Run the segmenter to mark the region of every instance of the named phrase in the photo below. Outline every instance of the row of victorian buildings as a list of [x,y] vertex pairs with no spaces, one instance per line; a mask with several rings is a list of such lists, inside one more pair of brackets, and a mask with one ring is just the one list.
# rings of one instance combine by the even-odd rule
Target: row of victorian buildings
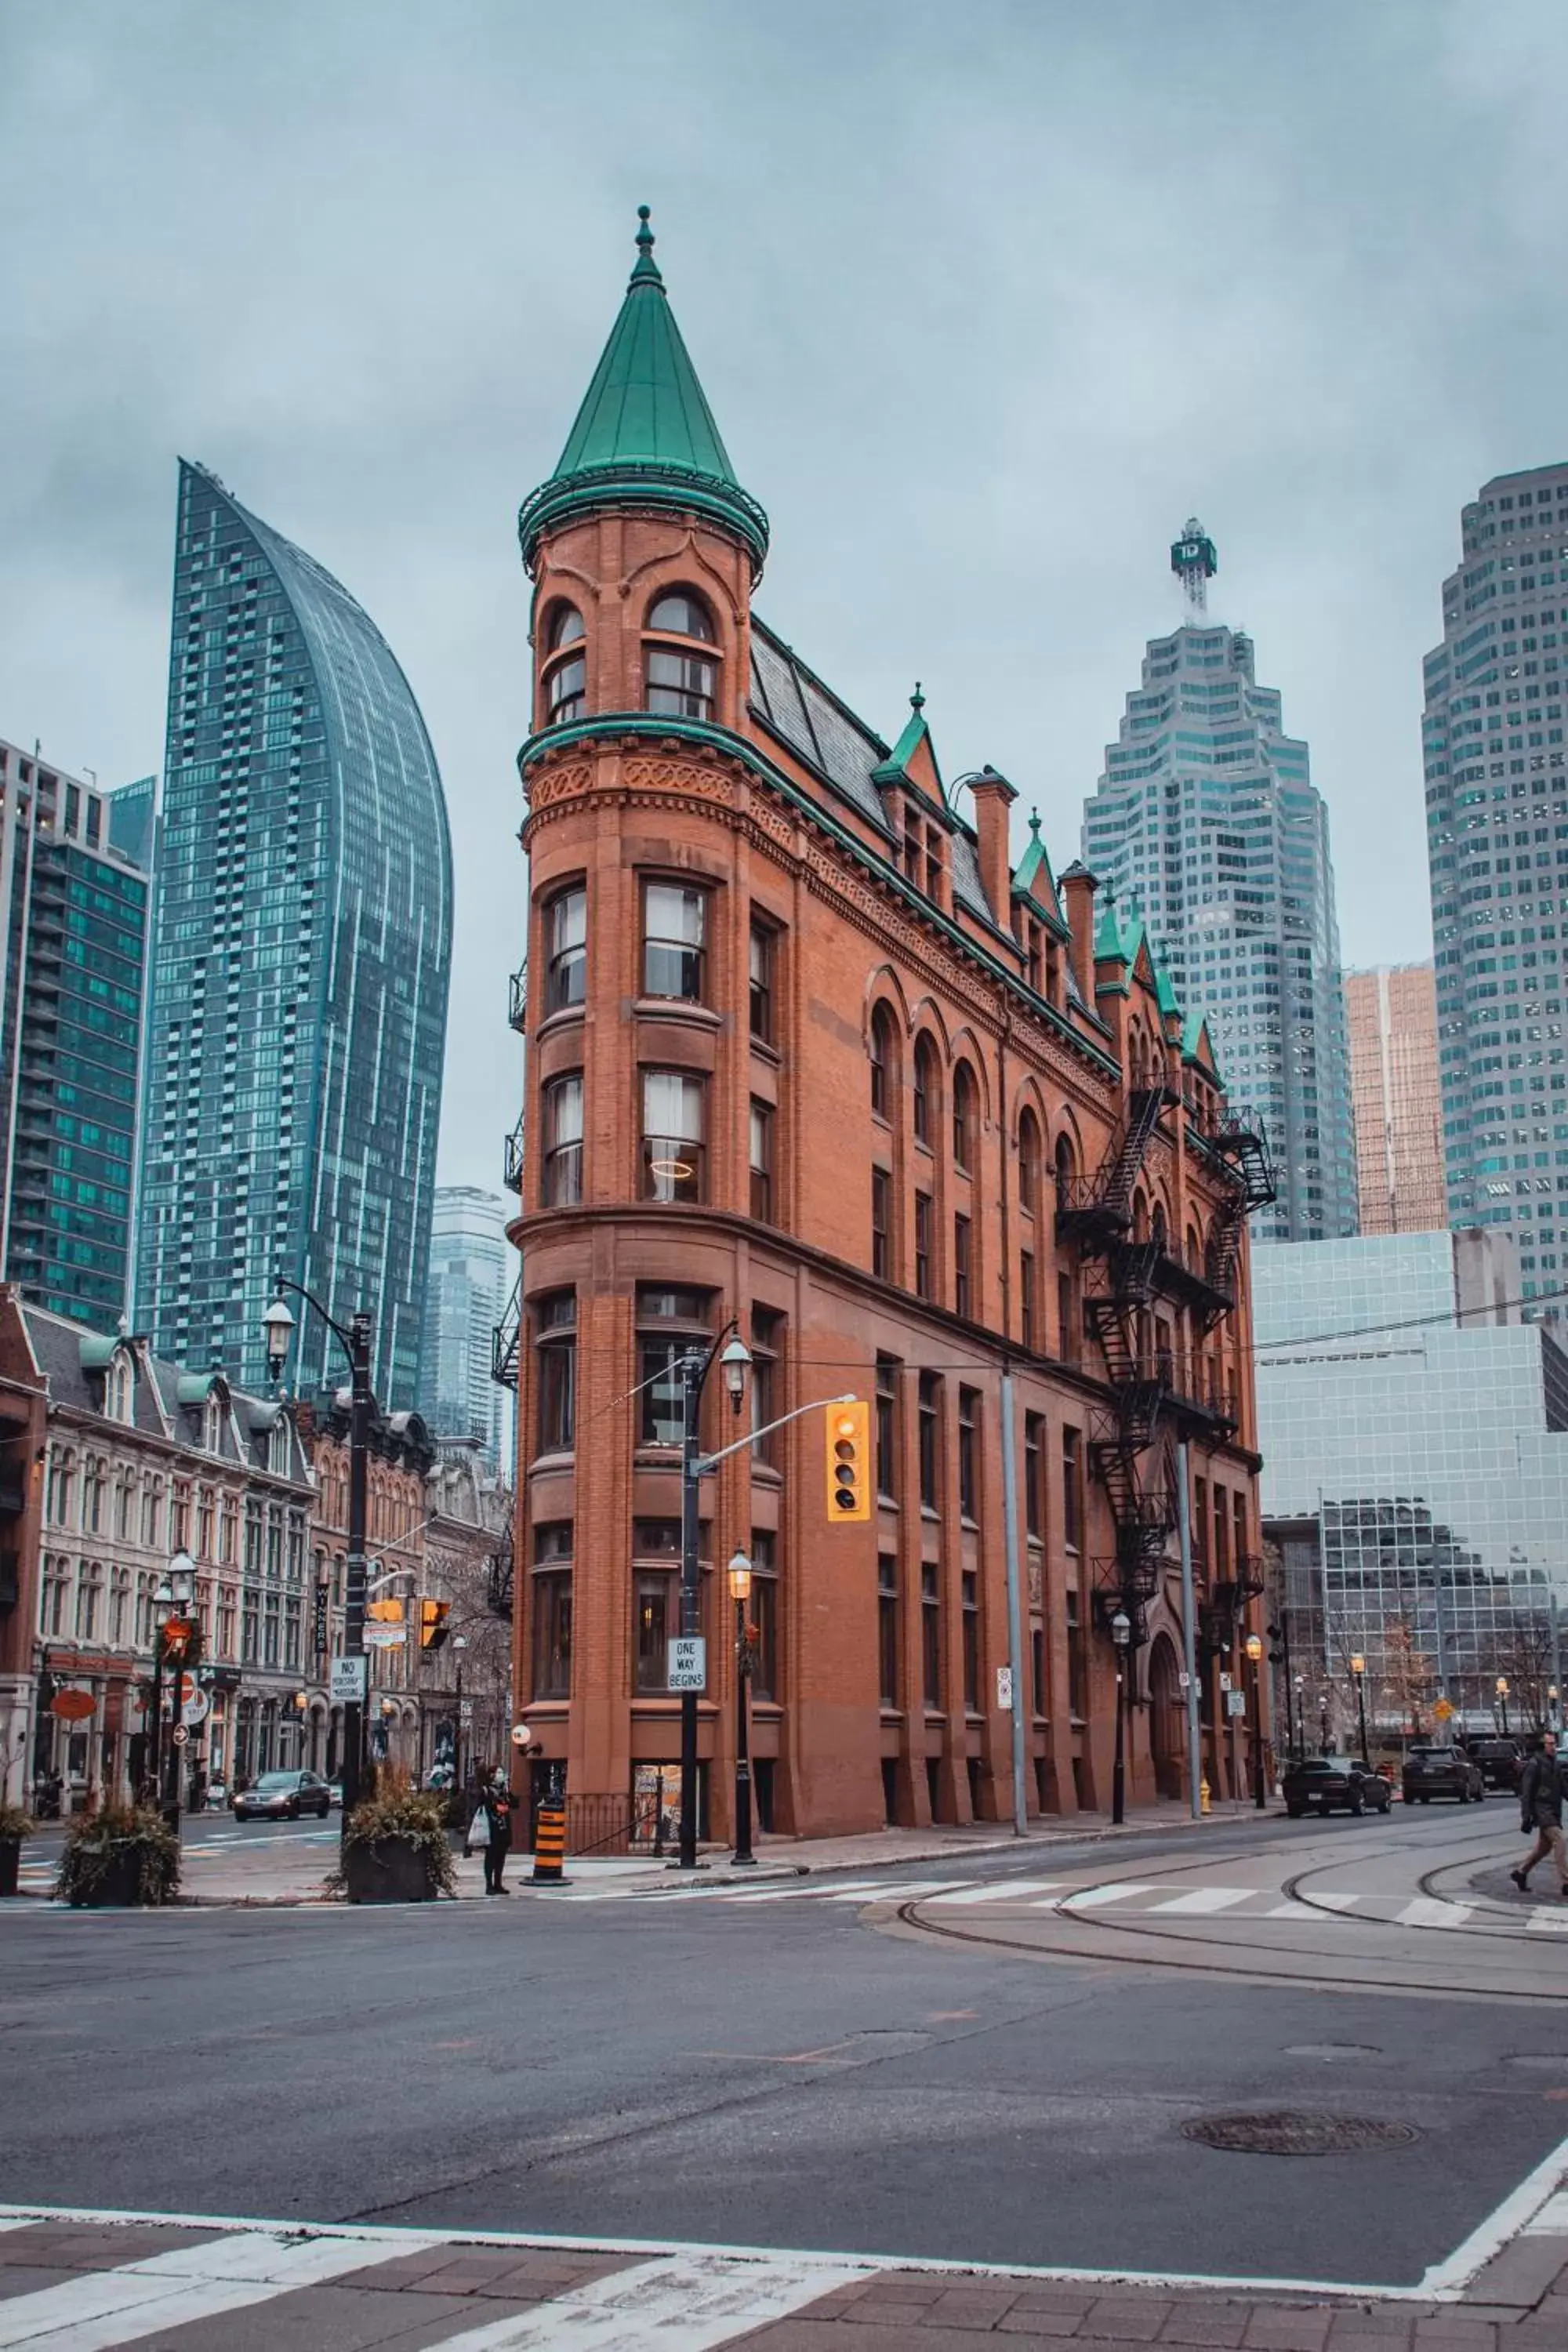
[[[216,1368],[195,1373],[160,1360],[142,1338],[94,1332],[0,1291],[0,1753],[5,1801],[28,1801],[56,1780],[68,1810],[129,1795],[149,1766],[156,1595],[177,1555],[190,1558],[204,1643],[183,1752],[186,1780],[255,1777],[273,1767],[337,1770],[341,1717],[327,1696],[328,1660],[341,1647],[348,1491],[346,1395],[324,1409],[244,1393]],[[509,1702],[503,1634],[489,1606],[500,1559],[510,1559],[510,1495],[488,1477],[471,1449],[438,1449],[416,1414],[377,1420],[369,1469],[369,1550],[384,1595],[405,1600],[403,1638],[376,1648],[370,1662],[371,1738],[377,1754],[417,1774],[457,1744],[458,1671],[466,1666],[464,1754],[500,1753]],[[421,1648],[418,1600],[447,1602],[446,1642]]]

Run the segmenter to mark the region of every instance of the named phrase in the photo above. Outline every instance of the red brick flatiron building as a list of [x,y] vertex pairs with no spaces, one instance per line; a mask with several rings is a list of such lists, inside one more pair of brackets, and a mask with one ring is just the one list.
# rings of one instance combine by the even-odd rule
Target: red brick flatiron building
[[[563,1775],[577,1838],[674,1798],[679,1704],[667,1687],[667,1643],[679,1630],[681,1359],[734,1325],[753,1358],[742,1421],[709,1382],[703,1445],[849,1391],[870,1402],[869,1520],[828,1524],[824,1415],[810,1412],[731,1456],[701,1486],[702,1611],[710,1663],[700,1727],[704,1832],[729,1833],[737,1645],[725,1569],[737,1549],[749,1557],[754,1790],[763,1827],[799,1834],[1012,1816],[1011,1729],[996,1671],[1009,1662],[1000,1381],[1012,1373],[1029,1809],[1060,1815],[1110,1802],[1117,1612],[1131,1622],[1130,1793],[1181,1792],[1185,1756],[1176,1475],[1186,1445],[1205,1772],[1217,1793],[1247,1778],[1257,1704],[1243,1650],[1261,1588],[1245,1220],[1270,1187],[1257,1125],[1226,1104],[1203,1026],[1186,1022],[1145,940],[1077,863],[1056,877],[1035,820],[1016,867],[1009,845],[1014,786],[992,768],[945,776],[919,688],[891,744],[868,726],[754,610],[769,522],[735,475],[672,315],[645,215],[627,293],[557,467],[521,510],[521,556],[532,584],[532,725],[519,756],[530,888],[527,981],[514,993],[527,1044],[527,1095],[510,1162],[519,1186],[520,1321],[501,1348],[520,1394],[515,1601],[517,1694],[548,1770]],[[1247,1720],[1232,1728],[1220,1677],[1249,1691]]]

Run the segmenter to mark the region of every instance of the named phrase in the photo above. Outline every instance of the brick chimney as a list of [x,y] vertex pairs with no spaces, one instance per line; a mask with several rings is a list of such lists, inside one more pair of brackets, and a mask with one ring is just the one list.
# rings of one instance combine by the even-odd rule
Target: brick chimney
[[1004,930],[1010,930],[1012,869],[1009,841],[1009,808],[1017,796],[1015,789],[1005,777],[988,764],[969,782],[976,813],[979,873],[994,921]]
[[1094,969],[1095,897],[1099,887],[1098,880],[1080,861],[1076,860],[1061,875],[1058,887],[1071,937],[1070,951],[1072,970],[1084,1004],[1091,1011],[1095,1008]]

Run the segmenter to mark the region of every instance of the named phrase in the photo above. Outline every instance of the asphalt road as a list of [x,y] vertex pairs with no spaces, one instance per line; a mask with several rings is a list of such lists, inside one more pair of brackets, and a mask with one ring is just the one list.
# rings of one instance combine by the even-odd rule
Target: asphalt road
[[[896,1911],[831,1901],[823,1900],[463,1904],[415,1910],[70,1914],[19,1905],[0,1916],[0,2016],[6,2089],[0,2200],[306,2219],[360,2220],[1373,2284],[1410,2284],[1480,2222],[1568,2129],[1562,2011],[1550,2006],[1378,1991],[1379,1958],[1336,1987],[1196,1975],[883,1931]],[[1299,2158],[1219,2154],[1183,2137],[1182,2124],[1216,2112],[1321,2110],[1412,2125],[1418,2137],[1394,2152]],[[1287,1872],[1304,1826],[1273,1822],[1202,1832],[1205,1868],[1237,1856]],[[1414,1872],[1452,1852],[1453,1820],[1394,1816]],[[1115,1869],[1193,1862],[1191,1833],[1117,1843]],[[1563,1990],[1568,1950],[1541,1937],[1542,1990]],[[991,1859],[947,1874],[982,1883],[1026,1865]]]

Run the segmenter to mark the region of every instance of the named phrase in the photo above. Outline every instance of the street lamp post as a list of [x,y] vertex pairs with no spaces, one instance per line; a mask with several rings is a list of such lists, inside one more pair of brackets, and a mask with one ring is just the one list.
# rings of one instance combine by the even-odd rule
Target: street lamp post
[[455,1716],[453,1739],[453,1792],[460,1797],[464,1784],[462,1777],[462,1710],[463,1705],[462,1651],[467,1647],[467,1636],[454,1635],[451,1645],[455,1660]]
[[1500,1675],[1496,1678],[1495,1686],[1496,1700],[1500,1713],[1500,1735],[1505,1738],[1509,1736],[1508,1698],[1510,1694],[1510,1685],[1507,1677]]
[[279,1276],[275,1285],[278,1295],[263,1318],[270,1370],[275,1381],[281,1375],[296,1320],[280,1296],[287,1290],[314,1308],[342,1346],[351,1368],[348,1522],[345,1573],[343,1646],[345,1658],[356,1663],[356,1692],[344,1699],[342,1822],[346,1838],[350,1818],[359,1801],[363,1776],[366,1737],[366,1654],[365,1650],[367,1475],[369,1441],[374,1405],[371,1383],[371,1318],[363,1310],[355,1312],[346,1331],[306,1288]]
[[737,1549],[729,1564],[730,1592],[735,1603],[737,1674],[736,1694],[735,1838],[733,1862],[738,1867],[755,1864],[752,1843],[752,1802],[749,1746],[748,1694],[750,1648],[746,1612],[752,1582],[751,1562],[744,1552]]
[[[700,1400],[714,1360],[721,1360],[732,1411],[740,1412],[751,1356],[732,1320],[702,1355],[689,1354],[680,1363],[682,1391],[681,1634],[687,1639],[697,1637],[700,1631],[700,1484],[703,1465],[700,1438]],[[689,1688],[681,1692],[679,1868],[696,1869],[698,1857],[698,1691]]]
[[1364,1699],[1365,1659],[1361,1654],[1353,1654],[1350,1660],[1350,1669],[1356,1689],[1362,1761],[1370,1769],[1370,1759]]
[[1261,1664],[1264,1645],[1261,1637],[1255,1632],[1246,1636],[1245,1650],[1253,1670],[1255,1723],[1253,1747],[1253,1783],[1255,1806],[1265,1811],[1267,1804],[1265,1783]]
[[[194,1612],[195,1598],[195,1567],[189,1554],[182,1549],[173,1556],[166,1577],[154,1598],[154,1717],[161,1736],[154,1773],[159,1808],[168,1827],[179,1835],[181,1817],[180,1752],[184,1742],[175,1737],[182,1725],[181,1693],[184,1666],[195,1654]],[[161,1739],[164,1668],[172,1676],[169,1704],[170,1735],[166,1747]]]
[[307,1762],[307,1749],[309,1694],[301,1688],[294,1694],[292,1703],[296,1710],[299,1732],[299,1755],[300,1769],[310,1769]]
[[1120,1604],[1111,1619],[1110,1628],[1115,1654],[1116,1683],[1112,1791],[1112,1826],[1122,1826],[1125,1820],[1125,1748],[1126,1673],[1132,1622]]
[[167,1571],[154,1591],[151,1601],[153,1664],[151,1713],[152,1732],[146,1778],[152,1786],[155,1803],[162,1803],[163,1779],[163,1682],[164,1626],[174,1609],[174,1596],[171,1580]]

